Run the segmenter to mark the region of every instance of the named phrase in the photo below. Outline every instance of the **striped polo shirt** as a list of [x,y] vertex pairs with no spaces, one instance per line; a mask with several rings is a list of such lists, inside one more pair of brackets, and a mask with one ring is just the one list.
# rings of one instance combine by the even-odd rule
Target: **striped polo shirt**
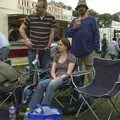
[[38,15],[31,15],[27,16],[24,22],[27,25],[28,29],[28,35],[31,41],[33,46],[32,47],[33,49],[37,49],[42,50],[46,47],[47,47],[49,39],[50,33],[51,28],[55,28],[56,26],[56,24],[55,17],[47,13],[46,12],[45,16],[42,17]]

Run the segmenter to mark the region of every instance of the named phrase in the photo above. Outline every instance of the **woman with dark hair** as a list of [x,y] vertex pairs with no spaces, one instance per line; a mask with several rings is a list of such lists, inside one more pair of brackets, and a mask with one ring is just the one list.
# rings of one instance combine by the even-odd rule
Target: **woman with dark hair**
[[55,91],[59,86],[63,85],[66,79],[65,78],[69,76],[73,71],[75,65],[76,59],[69,51],[70,51],[70,45],[69,41],[65,39],[61,39],[58,43],[58,52],[55,56],[53,60],[53,62],[51,70],[51,78],[49,79],[44,80],[39,82],[37,86],[38,87],[36,87],[31,100],[29,106],[31,107],[37,104],[45,104],[50,105],[51,102],[54,95]]

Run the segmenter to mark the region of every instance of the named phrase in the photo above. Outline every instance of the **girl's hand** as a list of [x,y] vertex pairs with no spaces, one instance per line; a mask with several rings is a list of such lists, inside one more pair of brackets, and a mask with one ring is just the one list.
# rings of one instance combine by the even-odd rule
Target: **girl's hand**
[[62,78],[60,77],[57,77],[53,78],[53,80],[58,80]]

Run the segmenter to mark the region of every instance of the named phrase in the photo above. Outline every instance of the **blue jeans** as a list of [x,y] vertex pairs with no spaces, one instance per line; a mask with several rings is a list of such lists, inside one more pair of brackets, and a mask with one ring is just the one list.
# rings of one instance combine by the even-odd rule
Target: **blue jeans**
[[35,89],[29,105],[31,109],[34,105],[41,104],[39,103],[43,104],[50,105],[55,92],[57,88],[63,84],[64,84],[64,81],[62,79],[58,80],[57,80],[45,79],[47,80],[40,81],[36,88]]
[[[27,84],[29,84],[33,83],[33,80],[34,72],[31,70],[35,69],[34,65],[32,63],[36,56],[36,52],[33,50],[29,50],[28,53],[28,59],[30,68],[29,73],[29,79],[27,80]],[[43,53],[41,54],[39,54],[39,58],[40,66],[39,67],[43,69],[45,69],[49,68],[51,58],[50,57],[50,51],[43,51]]]
[[9,52],[9,47],[2,47],[4,48],[0,48],[0,60],[3,61],[7,60]]

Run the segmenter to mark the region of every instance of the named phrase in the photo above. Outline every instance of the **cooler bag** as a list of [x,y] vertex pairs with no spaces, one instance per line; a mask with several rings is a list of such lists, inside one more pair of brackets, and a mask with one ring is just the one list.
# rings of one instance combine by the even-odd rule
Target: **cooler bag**
[[44,106],[38,105],[34,107],[27,115],[27,120],[62,120],[62,114],[58,109],[54,108],[50,108],[49,106]]

